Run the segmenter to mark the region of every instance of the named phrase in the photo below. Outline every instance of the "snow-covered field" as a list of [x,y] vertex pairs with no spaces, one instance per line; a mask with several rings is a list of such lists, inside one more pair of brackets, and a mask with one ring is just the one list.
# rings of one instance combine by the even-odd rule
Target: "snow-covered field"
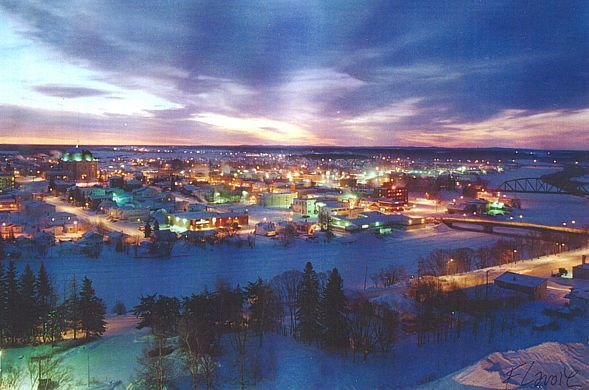
[[[206,288],[213,289],[217,280],[224,280],[233,285],[239,284],[243,286],[258,277],[269,278],[291,269],[303,270],[306,262],[311,261],[317,271],[327,271],[337,267],[343,277],[346,288],[363,288],[366,271],[369,275],[391,264],[403,264],[409,272],[415,272],[417,258],[437,248],[477,247],[493,243],[498,237],[481,233],[430,227],[378,237],[368,232],[335,238],[331,241],[296,239],[286,247],[277,239],[257,237],[255,248],[245,245],[240,248],[224,244],[211,246],[182,248],[182,244],[177,244],[176,252],[189,253],[166,259],[134,258],[132,254],[115,253],[112,247],[106,247],[99,259],[91,259],[78,255],[59,255],[55,247],[44,262],[60,291],[64,282],[74,274],[80,279],[85,275],[92,280],[98,295],[105,300],[110,310],[118,299],[131,309],[137,303],[139,296],[156,292],[166,295],[186,296]],[[37,271],[41,260],[19,260],[17,265],[21,269],[27,262]]]

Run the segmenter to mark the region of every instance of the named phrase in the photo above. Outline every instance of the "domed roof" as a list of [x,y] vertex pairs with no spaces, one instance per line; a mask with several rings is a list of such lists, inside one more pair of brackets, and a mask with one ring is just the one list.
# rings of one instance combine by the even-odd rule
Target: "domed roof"
[[62,156],[62,161],[66,162],[81,161],[93,161],[93,156],[90,151],[86,149],[80,148],[76,146],[76,147],[68,149]]

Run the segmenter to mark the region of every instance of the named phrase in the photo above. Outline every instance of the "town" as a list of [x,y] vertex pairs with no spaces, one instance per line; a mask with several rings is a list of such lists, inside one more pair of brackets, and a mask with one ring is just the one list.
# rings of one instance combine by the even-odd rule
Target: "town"
[[[582,154],[561,153],[558,157],[542,151],[507,151],[491,157],[480,151],[438,151],[432,156],[431,150],[318,148],[114,147],[37,147],[0,150],[2,162],[0,206],[1,238],[0,254],[3,261],[14,262],[22,272],[24,264],[47,267],[58,291],[67,289],[74,274],[89,275],[109,312],[121,314],[106,321],[129,321],[126,308],[137,305],[137,297],[159,292],[162,297],[187,295],[212,286],[242,284],[260,277],[274,281],[282,272],[302,267],[308,261],[322,272],[335,267],[342,273],[350,303],[369,298],[371,302],[385,302],[391,313],[392,339],[416,339],[417,345],[429,344],[430,337],[456,332],[494,316],[507,316],[497,305],[530,306],[549,313],[520,326],[541,332],[560,329],[560,320],[573,323],[588,310],[589,266],[586,262],[587,228],[587,163]],[[287,334],[299,334],[292,310],[290,320],[279,319]],[[553,217],[544,212],[554,201],[565,205]],[[290,298],[282,304],[292,309]],[[68,339],[66,332],[54,338]],[[241,378],[243,385],[254,379]],[[364,355],[374,347],[365,346]]]
[[65,1],[3,0],[0,9],[0,390],[394,389],[589,389],[589,74],[587,70],[589,1],[281,1],[179,1],[169,0]]

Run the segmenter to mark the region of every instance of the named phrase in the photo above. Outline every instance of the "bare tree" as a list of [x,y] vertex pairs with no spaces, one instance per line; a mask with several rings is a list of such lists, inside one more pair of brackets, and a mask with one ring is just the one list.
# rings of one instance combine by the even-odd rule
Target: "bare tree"
[[289,319],[289,334],[293,335],[295,331],[296,319],[295,320],[296,308],[296,299],[298,287],[302,280],[302,275],[301,271],[291,270],[283,273],[273,278],[271,283],[281,303],[287,308]]
[[247,349],[248,343],[248,328],[247,323],[244,318],[240,323],[234,324],[230,339],[232,347],[236,355],[236,363],[238,371],[238,382],[241,389],[245,389],[248,383],[247,378],[247,363],[248,353]]
[[36,388],[40,390],[58,389],[70,389],[72,381],[71,368],[62,364],[62,359],[55,354],[52,348],[45,354],[32,354],[28,356],[26,361],[30,384],[32,388]]

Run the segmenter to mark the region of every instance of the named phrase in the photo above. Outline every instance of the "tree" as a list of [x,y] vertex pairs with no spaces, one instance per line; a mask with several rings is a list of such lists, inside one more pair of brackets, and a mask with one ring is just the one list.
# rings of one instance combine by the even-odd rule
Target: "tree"
[[74,339],[78,338],[77,337],[77,332],[80,328],[80,320],[79,289],[76,278],[75,274],[74,274],[70,283],[68,296],[64,303],[65,309],[65,320],[68,328],[72,330]]
[[175,375],[173,361],[167,357],[174,349],[167,339],[177,335],[180,312],[180,303],[178,299],[173,297],[161,296],[154,294],[141,298],[139,305],[135,306],[133,314],[141,320],[136,328],[141,329],[145,327],[150,327],[153,335],[155,336],[154,344],[144,351],[144,355],[138,359],[139,364],[138,377],[142,388],[157,389],[171,388],[173,384],[172,380]]
[[5,252],[5,243],[4,238],[0,233],[0,260],[4,259],[6,255]]
[[198,295],[193,295],[189,298],[184,298],[182,316],[179,326],[180,345],[185,366],[191,374],[193,389],[197,389],[199,384],[204,384],[208,390],[213,387],[218,365],[215,356],[220,352],[220,341],[223,322],[218,321],[222,315],[221,308],[217,301],[220,295],[205,292]]
[[71,367],[63,365],[61,358],[54,354],[53,348],[49,350],[46,354],[31,354],[26,358],[27,369],[29,376],[29,380],[32,389],[55,389],[70,388],[72,380],[72,371]]
[[156,232],[160,230],[160,226],[158,220],[156,219],[155,218],[154,223],[153,230]]
[[304,271],[302,281],[298,289],[296,309],[297,331],[299,338],[306,343],[310,343],[318,339],[320,334],[319,315],[319,283],[317,275],[311,263],[307,261]]
[[343,281],[337,269],[335,267],[329,275],[326,287],[323,294],[320,304],[321,338],[324,345],[329,348],[336,349],[344,347],[348,341],[348,324],[347,317],[348,313],[347,300],[343,292]]
[[297,291],[302,279],[302,272],[295,270],[289,270],[273,278],[271,282],[274,289],[281,303],[287,307],[289,316],[289,334],[294,336],[296,323],[296,309]]
[[80,293],[79,309],[80,307],[80,319],[81,327],[84,331],[87,339],[92,336],[100,336],[106,331],[106,323],[104,319],[106,311],[106,307],[102,300],[96,296],[91,280],[90,280],[85,275]]
[[180,316],[180,301],[174,297],[160,296],[153,294],[141,298],[139,305],[134,307],[133,314],[141,320],[136,328],[141,329],[145,327],[150,327],[154,335],[162,337],[171,337],[177,334],[177,328]]
[[20,299],[18,288],[18,284],[16,267],[13,261],[10,261],[6,272],[5,284],[6,294],[6,304],[7,324],[6,328],[8,336],[11,338],[12,343],[16,342],[21,314]]
[[19,281],[19,298],[20,314],[18,317],[18,334],[22,337],[23,341],[28,342],[32,339],[36,322],[36,316],[35,283],[35,277],[29,265],[27,263]]
[[361,353],[364,360],[379,346],[382,353],[386,352],[390,346],[395,340],[397,330],[399,323],[399,316],[397,312],[390,309],[388,306],[372,302],[365,298],[360,298],[351,304],[350,313],[350,344],[353,354],[355,360],[356,353]]
[[150,238],[152,234],[152,229],[150,224],[148,223],[150,222],[146,222],[145,226],[144,227],[144,237],[146,238]]
[[7,321],[8,321],[7,310],[6,303],[7,305],[6,288],[6,275],[4,271],[4,266],[0,261],[0,347],[4,344],[7,328]]
[[253,328],[259,337],[260,346],[262,345],[264,333],[269,330],[275,329],[278,320],[281,316],[281,312],[279,303],[275,293],[271,286],[260,278],[253,282],[249,282],[245,290],[245,295],[249,305],[249,320]]

